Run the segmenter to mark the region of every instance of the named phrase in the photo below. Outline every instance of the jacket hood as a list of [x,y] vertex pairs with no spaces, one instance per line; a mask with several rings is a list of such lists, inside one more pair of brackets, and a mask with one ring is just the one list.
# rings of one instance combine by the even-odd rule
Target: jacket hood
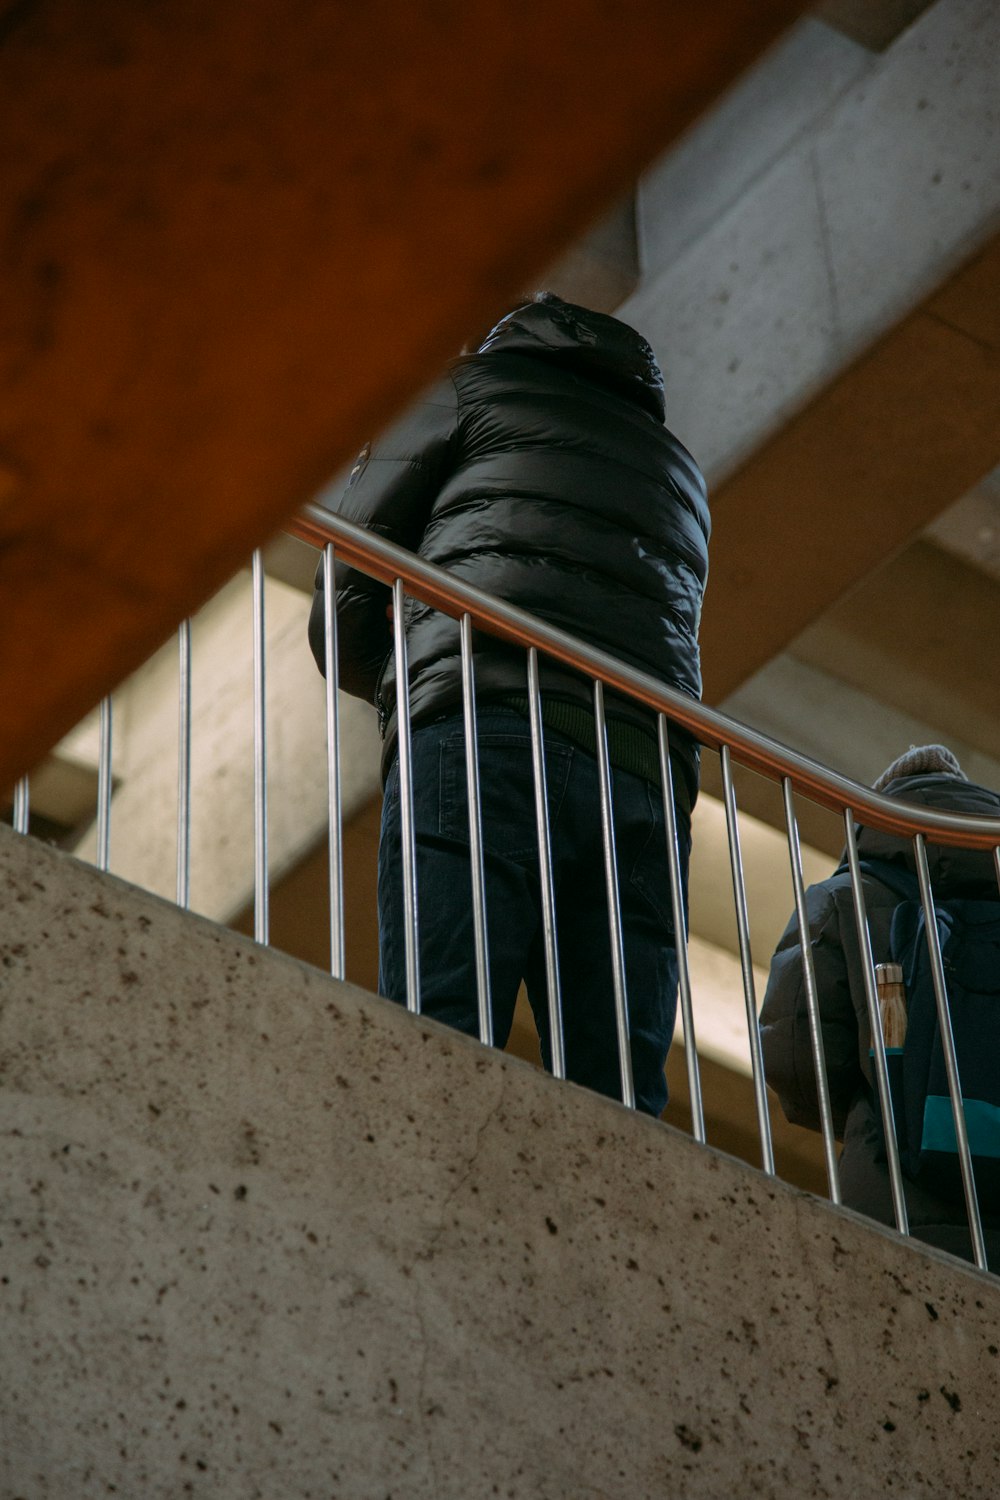
[[513,311],[498,323],[481,346],[478,353],[502,352],[540,358],[560,363],[585,378],[607,385],[638,403],[661,422],[666,418],[662,374],[651,346],[637,331],[614,317],[565,302],[549,293],[546,300],[527,304]]
[[[897,777],[882,790],[884,796],[936,810],[1000,819],[1000,794],[956,776],[937,774]],[[929,868],[936,895],[944,896],[948,891],[976,885],[988,885],[990,899],[1000,899],[992,853],[988,851],[963,849],[927,843]],[[915,873],[915,861],[911,840],[860,826],[857,831],[859,856],[900,862]]]

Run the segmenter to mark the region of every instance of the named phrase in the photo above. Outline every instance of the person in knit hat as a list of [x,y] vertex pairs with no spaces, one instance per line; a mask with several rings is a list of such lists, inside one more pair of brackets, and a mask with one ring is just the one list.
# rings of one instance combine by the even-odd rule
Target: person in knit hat
[[[839,1169],[843,1204],[885,1224],[895,1225],[887,1163],[883,1160],[862,958],[858,945],[849,869],[845,856],[832,876],[806,891],[806,907],[835,1133],[843,1143]],[[793,914],[773,956],[760,1019],[767,1082],[776,1090],[788,1121],[817,1130],[821,1129],[805,989],[803,953],[797,920]],[[885,768],[872,787],[883,795],[922,807],[1000,818],[1000,794],[969,781],[954,754],[941,744],[912,747]],[[998,901],[998,886],[991,853],[926,844],[933,893],[938,901],[958,896]],[[915,1237],[969,1260],[974,1258],[964,1208],[941,1199],[916,1182],[904,1179],[910,1229]],[[869,873],[862,876],[874,963],[889,961],[891,919],[901,897]],[[915,875],[912,842],[906,838],[859,826],[855,828],[860,859],[898,864]],[[1000,1272],[1000,1203],[980,1203],[990,1266]]]
[[968,780],[955,755],[945,745],[932,744],[923,746],[911,746],[908,751],[896,758],[878,777],[873,784],[873,791],[882,792],[888,784],[896,779],[938,774],[957,778],[964,781]]

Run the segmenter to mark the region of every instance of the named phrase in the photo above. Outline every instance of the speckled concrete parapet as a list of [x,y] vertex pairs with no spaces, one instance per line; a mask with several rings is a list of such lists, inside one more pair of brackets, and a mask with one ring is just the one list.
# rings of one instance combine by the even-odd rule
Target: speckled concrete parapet
[[0,1268],[0,1496],[266,1500],[591,1500],[681,1497],[994,1497],[1000,1490],[996,1448],[1000,1283],[908,1246],[682,1137],[188,916],[33,843],[0,833],[0,1122],[3,1174]]

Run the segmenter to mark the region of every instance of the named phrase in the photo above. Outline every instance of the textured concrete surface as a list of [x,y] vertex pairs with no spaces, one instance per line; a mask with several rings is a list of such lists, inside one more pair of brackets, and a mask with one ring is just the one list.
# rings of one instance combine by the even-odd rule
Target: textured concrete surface
[[[700,633],[706,700],[722,701],[858,583],[898,551],[995,466],[1000,455],[1000,328],[990,325],[990,300],[976,296],[1000,278],[1000,235],[936,293],[886,333],[772,437],[713,494],[712,576]],[[961,323],[949,309],[962,310]]]
[[0,949],[3,1196],[0,1494],[11,1497],[282,1497],[573,1500],[583,1497],[995,1496],[1000,1480],[995,1441],[1000,1283],[929,1255],[637,1117],[177,911],[8,832],[0,836],[0,880],[6,916]]
[[1000,126],[995,89],[1000,43],[1000,15],[991,0],[939,0],[879,58],[811,19],[803,20],[642,182],[639,195],[642,284],[621,311],[651,338],[667,375],[668,411],[675,428],[713,475],[727,472],[815,391],[996,234],[1000,204]]
[[821,0],[815,11],[824,20],[864,46],[879,51],[884,50],[932,4],[938,0],[870,0]]
[[666,372],[668,421],[710,472],[713,510],[712,573],[700,632],[706,700],[718,704],[782,650],[831,604],[898,550],[1000,462],[997,286],[1000,264],[1000,120],[996,106],[1000,14],[992,0],[938,0],[879,57],[812,21],[804,22],[643,180],[640,196],[643,282],[621,311],[651,337]]
[[[752,191],[753,185],[816,123],[845,89],[869,70],[874,62],[861,47],[809,16],[803,18],[641,179],[637,199],[641,264],[644,276],[653,278],[677,261],[684,249],[707,233],[711,226]],[[643,300],[644,287],[637,290],[636,306]]]
[[[254,766],[252,590],[249,572],[244,569],[192,621],[191,908],[215,920],[228,921],[252,901],[254,880]],[[268,851],[272,881],[299,862],[326,834],[328,810],[325,686],[307,646],[306,629],[311,597],[269,576],[265,585],[268,806]],[[178,703],[178,648],[174,638],[113,695],[113,792],[109,868],[130,882],[172,899],[176,890]],[[373,707],[342,693],[340,715],[342,814],[347,821],[378,793],[381,744]],[[62,746],[90,750],[96,765],[98,742],[96,712]],[[97,826],[92,824],[73,852],[96,863]]]

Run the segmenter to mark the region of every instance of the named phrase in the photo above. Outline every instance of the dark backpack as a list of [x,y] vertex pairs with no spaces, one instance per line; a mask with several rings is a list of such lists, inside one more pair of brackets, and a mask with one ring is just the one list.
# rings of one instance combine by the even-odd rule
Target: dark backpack
[[[940,1195],[963,1202],[963,1189],[923,911],[917,877],[900,865],[873,860],[862,862],[862,870],[902,897],[892,916],[889,958],[902,967],[907,1009],[907,1029],[904,1047],[887,1051],[901,1164],[908,1176]],[[1000,901],[960,898],[934,902],[965,1118],[981,1207],[995,1211],[1000,1204]]]

